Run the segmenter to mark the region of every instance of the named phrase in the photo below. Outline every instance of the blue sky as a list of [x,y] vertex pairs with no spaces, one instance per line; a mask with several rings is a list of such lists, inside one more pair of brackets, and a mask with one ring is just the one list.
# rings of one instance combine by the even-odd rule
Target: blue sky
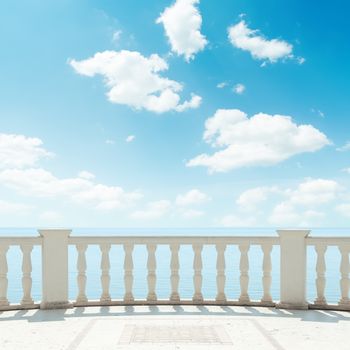
[[3,48],[0,54],[0,213],[1,226],[175,227],[234,226],[350,226],[350,156],[349,135],[350,49],[348,19],[349,5],[342,1],[313,3],[302,1],[210,1],[206,0],[148,1],[3,1],[0,6],[0,38]]

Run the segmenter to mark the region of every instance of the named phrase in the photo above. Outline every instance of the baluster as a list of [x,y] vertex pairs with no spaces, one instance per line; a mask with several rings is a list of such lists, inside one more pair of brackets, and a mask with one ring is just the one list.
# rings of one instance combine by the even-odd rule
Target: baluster
[[124,302],[132,302],[134,301],[133,292],[132,294],[133,278],[133,261],[132,254],[134,246],[132,243],[125,243],[124,246],[125,257],[124,260],[124,279],[125,289]]
[[85,253],[87,248],[87,244],[77,244],[76,247],[78,254],[77,268],[78,272],[77,278],[78,290],[78,294],[76,302],[79,303],[86,303],[88,300],[85,292],[86,286],[86,258]]
[[266,303],[272,303],[272,298],[270,292],[272,279],[271,276],[272,265],[271,261],[271,257],[272,245],[270,244],[263,244],[262,243],[261,248],[263,252],[263,275],[262,279],[263,291],[263,296],[261,300],[261,302]]
[[194,253],[194,264],[193,262],[194,275],[193,279],[194,285],[194,289],[193,302],[197,303],[201,303],[203,300],[203,296],[201,291],[202,287],[202,272],[201,274],[202,266],[202,259],[201,254],[203,245],[201,244],[193,244],[192,246]]
[[8,280],[7,277],[8,267],[6,255],[9,248],[9,246],[7,245],[0,245],[0,307],[3,306],[8,306],[9,304],[7,297]]
[[327,247],[326,245],[322,244],[316,244],[315,248],[317,255],[316,271],[317,275],[316,282],[317,293],[317,297],[315,300],[315,304],[324,305],[326,304],[326,300],[324,295],[326,279],[325,278],[326,265],[325,260],[325,254]]
[[225,256],[226,244],[216,244],[217,256],[217,264],[216,262],[217,275],[216,279],[217,285],[217,292],[216,301],[219,302],[226,302],[225,287],[226,278],[225,273]]
[[101,279],[102,293],[100,299],[101,302],[109,302],[111,301],[110,292],[109,294],[110,282],[110,276],[109,272],[110,268],[110,264],[109,253],[111,246],[110,244],[100,244],[101,258]]
[[240,259],[240,282],[241,294],[239,298],[239,302],[244,303],[246,303],[250,301],[250,299],[248,294],[249,274],[248,276],[249,268],[249,263],[248,256],[249,244],[245,243],[239,245],[239,249],[241,254]]
[[171,285],[172,293],[171,291],[170,301],[175,302],[179,302],[180,298],[178,290],[179,282],[179,258],[178,254],[179,250],[179,244],[172,244],[170,245],[171,255],[171,261],[170,265],[171,273]]
[[32,282],[31,274],[32,270],[31,254],[33,247],[33,245],[27,244],[22,244],[24,245],[20,245],[23,257],[22,262],[22,270],[23,274],[22,279],[23,297],[21,303],[22,306],[30,306],[34,304],[33,300],[31,296]]
[[156,245],[154,244],[147,244],[148,256],[147,266],[148,270],[148,274],[147,278],[148,284],[148,290],[147,301],[151,301],[152,302],[157,300],[157,296],[155,291],[156,281],[156,256],[155,258]]
[[341,278],[340,282],[341,294],[341,298],[339,302],[340,305],[344,306],[348,306],[350,305],[349,298],[349,247],[345,246],[339,246],[339,249],[341,253],[341,261],[340,268]]

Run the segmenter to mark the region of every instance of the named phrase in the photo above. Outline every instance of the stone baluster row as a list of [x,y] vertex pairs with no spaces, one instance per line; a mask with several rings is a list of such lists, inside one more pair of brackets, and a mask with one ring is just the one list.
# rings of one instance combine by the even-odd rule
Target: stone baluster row
[[[328,304],[325,297],[326,275],[325,277],[326,269],[326,265],[325,256],[327,249],[327,245],[323,243],[315,244],[315,250],[317,254],[316,269],[316,284],[317,296],[314,303],[321,306]],[[346,245],[339,245],[338,248],[340,252],[341,256],[340,267],[340,289],[341,297],[339,301],[339,305],[346,308],[350,308],[349,290],[350,286],[349,271],[350,273],[349,256],[350,247]]]
[[[250,247],[248,243],[239,244],[240,256],[240,292],[239,302],[244,304],[250,302],[248,291],[249,279],[249,265],[248,252]],[[216,277],[217,289],[216,302],[221,303],[226,303],[225,287],[226,277],[225,270],[226,266],[225,261],[225,253],[227,245],[223,243],[216,244],[217,258],[216,265],[217,273]],[[101,302],[111,302],[110,289],[110,262],[109,255],[111,244],[100,244],[101,258],[101,279],[102,293],[100,299]],[[194,271],[193,280],[194,289],[193,302],[198,303],[203,302],[202,285],[202,254],[203,244],[197,243],[192,245],[194,254],[193,267]],[[124,261],[124,281],[125,287],[124,302],[133,302],[134,298],[132,289],[133,285],[133,259],[132,255],[134,247],[133,243],[127,243],[123,245],[125,254]],[[170,265],[170,278],[171,290],[170,301],[175,302],[180,302],[179,287],[179,250],[180,246],[177,242],[170,245],[171,258]],[[77,303],[83,304],[87,302],[86,291],[86,244],[79,244],[76,246],[78,253],[78,259],[77,264],[78,274],[77,278],[78,290]],[[148,259],[147,260],[147,268],[148,272],[147,279],[148,289],[147,302],[157,302],[156,287],[156,244],[147,244]],[[271,256],[272,244],[263,244],[261,248],[263,252],[263,275],[262,279],[263,291],[263,296],[261,301],[265,303],[272,303],[272,298],[270,293],[271,283]],[[31,281],[28,280],[28,272],[30,275],[30,264],[28,264],[28,248],[23,248],[24,255],[26,259],[23,281],[24,290],[30,290]],[[31,303],[32,301],[28,297],[28,293],[26,293],[22,303]],[[0,269],[0,280],[5,278]]]
[[[22,285],[23,295],[22,299],[20,303],[23,308],[30,308],[34,303],[31,293],[32,287],[32,276],[31,278],[32,268],[31,253],[33,249],[33,244],[21,244],[20,247],[22,254]],[[9,302],[7,298],[8,282],[7,274],[8,272],[7,254],[9,247],[8,245],[0,245],[0,306],[8,306]]]

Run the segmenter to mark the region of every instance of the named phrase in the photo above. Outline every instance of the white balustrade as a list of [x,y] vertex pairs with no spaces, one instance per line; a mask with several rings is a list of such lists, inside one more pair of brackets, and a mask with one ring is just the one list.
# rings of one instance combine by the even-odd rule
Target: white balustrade
[[263,270],[262,284],[263,286],[263,296],[261,300],[261,302],[267,304],[272,303],[272,297],[270,292],[272,280],[271,273],[272,267],[271,258],[272,244],[263,244],[262,243],[261,248],[263,252],[263,266],[262,264]]
[[125,243],[124,246],[125,257],[124,260],[124,281],[125,289],[124,302],[129,303],[133,302],[134,300],[132,289],[133,283],[133,259],[132,254],[134,246],[132,243]]
[[[70,237],[70,230],[40,230],[40,237],[0,237],[0,310],[15,308],[34,308],[40,306],[32,299],[32,261],[31,254],[34,246],[41,246],[42,254],[42,282],[43,288],[41,308],[65,308],[73,306],[68,299],[68,245],[74,245],[78,251],[77,266],[77,281],[78,293],[75,305],[151,304],[164,303],[182,304],[181,303],[230,305],[238,303],[242,305],[261,305],[270,306],[274,305],[271,290],[273,261],[271,254],[274,246],[280,246],[280,302],[277,306],[283,308],[336,308],[350,310],[350,300],[349,296],[350,282],[349,276],[350,270],[349,260],[350,244],[350,237],[308,237],[309,230],[278,230],[279,237],[225,237],[209,236],[205,237],[195,236],[156,236],[152,237],[116,236],[112,237],[92,236]],[[326,277],[326,251],[329,246],[338,247],[341,258],[340,269],[341,278],[339,282],[341,295],[338,305],[328,305],[325,295]],[[9,304],[7,252],[11,246],[19,246],[22,252],[22,282],[23,296],[20,304]],[[113,244],[124,247],[124,280],[125,292],[123,300],[111,300],[110,252]],[[100,248],[100,265],[101,295],[99,300],[89,300],[86,290],[87,246],[96,245]],[[134,245],[144,245],[147,250],[147,295],[145,299],[135,301],[133,294],[134,271],[133,254]],[[225,295],[226,281],[226,270],[225,253],[228,246],[237,246],[240,253],[239,269],[240,295],[238,300],[231,300]],[[179,292],[180,272],[179,250],[187,244],[193,247],[193,281],[194,291],[192,300],[183,300]],[[206,300],[202,293],[203,272],[202,253],[204,245],[214,246],[216,250],[216,300]],[[159,300],[156,293],[157,273],[157,249],[158,245],[165,245],[170,247],[170,273],[169,280],[171,292],[167,300]],[[263,254],[262,258],[261,301],[249,300],[249,250],[251,246],[259,246]],[[317,254],[315,283],[317,292],[317,296],[313,303],[308,303],[306,297],[306,270],[308,261],[306,251],[306,246],[313,246]]]
[[347,246],[341,245],[343,246],[339,246],[339,248],[341,255],[340,273],[341,273],[340,285],[341,293],[341,298],[339,302],[339,305],[344,306],[350,306],[349,297],[349,285],[350,287],[349,278],[349,247]]
[[316,271],[317,275],[316,280],[317,298],[315,300],[315,304],[321,305],[325,305],[326,303],[326,299],[324,294],[326,281],[325,276],[326,267],[325,258],[325,254],[327,247],[326,245],[322,244],[317,244],[316,243],[315,248],[317,254]]
[[171,245],[170,243],[171,257],[170,265],[171,273],[171,290],[170,301],[175,302],[179,302],[180,300],[180,296],[178,291],[179,281],[180,280],[179,273],[179,244],[176,244],[172,243]]
[[148,290],[147,301],[151,302],[155,302],[157,300],[157,296],[155,291],[156,281],[156,259],[155,254],[157,245],[153,244],[149,244],[147,245],[148,257],[147,265],[148,273],[147,279],[148,285]]
[[81,304],[85,304],[87,302],[86,289],[86,257],[86,253],[87,245],[85,244],[78,244],[76,247],[78,254],[77,267],[78,273],[77,278],[78,290],[77,303]]
[[201,256],[203,244],[193,244],[194,258],[193,266],[194,272],[193,283],[194,281],[194,294],[192,299],[194,303],[199,303],[203,302],[202,287],[202,256]]
[[3,306],[8,306],[9,304],[7,297],[8,282],[7,275],[8,270],[7,257],[6,257],[9,246],[7,245],[1,245],[0,243],[0,307]]
[[240,259],[240,283],[241,293],[239,298],[239,302],[244,304],[250,302],[250,299],[248,294],[249,274],[249,262],[248,255],[249,245],[248,243],[244,243],[239,245],[239,249],[241,254]]
[[216,244],[217,256],[217,264],[216,262],[217,274],[216,280],[217,286],[217,292],[216,301],[220,303],[226,303],[225,286],[226,277],[225,274],[225,255],[226,245],[221,243],[220,244]]
[[22,244],[20,247],[23,255],[22,264],[22,272],[23,274],[22,279],[23,297],[21,303],[22,307],[28,307],[33,306],[34,302],[31,296],[32,282],[31,274],[32,270],[31,254],[33,247],[33,245],[29,244]]
[[110,263],[109,254],[111,246],[110,244],[100,244],[101,258],[101,279],[102,293],[100,299],[101,302],[110,302],[111,300],[109,289],[110,287],[110,277],[109,273],[110,267]]

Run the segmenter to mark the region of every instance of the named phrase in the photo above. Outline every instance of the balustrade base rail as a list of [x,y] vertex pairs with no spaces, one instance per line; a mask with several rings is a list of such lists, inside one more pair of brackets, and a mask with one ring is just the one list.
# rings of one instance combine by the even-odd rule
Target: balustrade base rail
[[191,300],[182,300],[178,302],[167,300],[148,301],[146,300],[135,300],[132,302],[126,302],[122,300],[115,300],[107,302],[102,302],[98,300],[90,300],[84,303],[70,302],[63,305],[43,305],[39,303],[35,303],[29,306],[25,306],[18,304],[13,304],[5,306],[0,306],[0,312],[11,311],[43,309],[43,310],[66,309],[80,307],[99,307],[122,306],[155,306],[159,305],[180,306],[230,306],[253,307],[263,307],[280,309],[301,310],[317,310],[350,311],[350,306],[333,304],[318,304],[310,303],[304,306],[286,305],[281,304],[278,302],[266,302],[256,301],[244,302],[234,301],[218,302],[214,300],[203,300],[203,302],[194,302]]

